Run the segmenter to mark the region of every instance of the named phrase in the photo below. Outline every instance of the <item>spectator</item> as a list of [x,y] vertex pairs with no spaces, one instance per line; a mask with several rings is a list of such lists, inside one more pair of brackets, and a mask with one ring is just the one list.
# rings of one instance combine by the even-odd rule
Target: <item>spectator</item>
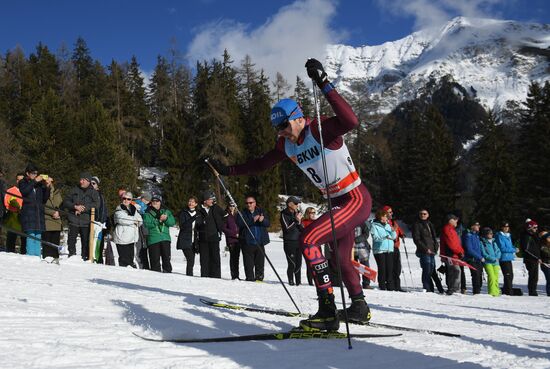
[[479,222],[473,222],[468,230],[464,231],[462,235],[462,242],[465,253],[465,261],[477,270],[470,269],[472,284],[472,293],[475,295],[481,292],[483,272],[483,266],[485,261],[482,252],[479,233],[480,227]]
[[402,267],[400,253],[400,246],[401,240],[404,242],[405,233],[403,231],[400,227],[396,220],[393,219],[393,209],[387,205],[382,208],[388,213],[388,224],[393,228],[396,233],[396,237],[394,241],[394,245],[393,260],[392,259],[393,267],[393,274],[394,290],[402,292],[407,292],[401,288],[400,278],[402,271]]
[[44,205],[49,198],[50,190],[46,185],[42,176],[38,175],[37,167],[29,163],[25,171],[25,178],[18,183],[19,189],[24,199],[23,205],[21,209],[20,216],[22,231],[28,235],[26,244],[28,255],[41,256],[41,236],[45,229]]
[[239,265],[240,255],[241,249],[239,241],[239,230],[237,225],[236,212],[237,207],[235,203],[230,203],[226,210],[226,214],[224,218],[223,231],[225,235],[227,248],[229,249],[230,257],[230,266],[231,278],[232,280],[236,279],[240,280],[239,275]]
[[3,220],[6,210],[6,208],[4,204],[4,199],[6,195],[7,187],[7,185],[3,178],[5,173],[4,174],[4,170],[2,166],[0,166],[0,221]]
[[69,212],[68,219],[69,224],[68,243],[69,257],[76,255],[76,244],[77,236],[80,235],[81,245],[81,256],[83,260],[88,260],[89,256],[90,217],[92,208],[98,209],[100,202],[99,193],[91,187],[91,180],[92,176],[89,173],[85,172],[80,175],[79,186],[74,187],[65,198],[63,204],[63,208]]
[[540,262],[542,271],[545,276],[546,282],[546,292],[547,296],[550,296],[550,232],[545,230],[539,234],[540,244],[540,251],[541,257]]
[[195,260],[195,252],[198,251],[198,239],[196,227],[198,213],[197,211],[198,199],[193,196],[188,199],[187,207],[181,210],[178,217],[179,221],[179,232],[177,244],[177,249],[182,250],[183,253],[186,260],[186,276],[193,276],[193,271]]
[[[61,231],[63,230],[63,226],[59,210],[63,202],[61,191],[54,186],[54,179],[49,175],[45,180],[47,185],[50,189],[50,193],[45,208],[45,231],[42,235],[42,240],[52,243],[56,245],[60,245],[61,237]],[[52,257],[54,263],[59,264],[59,250],[50,245],[43,245],[42,254],[43,258]]]
[[101,226],[102,228],[99,234],[98,241],[95,252],[94,259],[98,264],[103,264],[103,259],[104,243],[106,232],[107,224],[109,220],[109,212],[105,198],[100,189],[100,181],[97,176],[93,176],[90,183],[92,188],[98,192],[99,198],[99,205],[97,210],[95,213],[95,221],[101,223],[101,225],[96,224],[95,226]]
[[417,248],[416,255],[419,259],[422,270],[422,280],[423,288],[428,292],[434,292],[434,281],[439,293],[444,293],[444,291],[436,271],[435,256],[438,252],[439,246],[437,239],[434,225],[429,219],[429,212],[425,209],[420,209],[418,220],[413,224],[412,232],[413,240]]
[[302,215],[299,209],[300,200],[293,196],[289,196],[286,201],[286,208],[281,211],[280,218],[280,222],[283,234],[283,240],[284,250],[287,261],[287,276],[289,281],[289,285],[301,285],[301,268],[302,254],[300,248],[300,233],[304,228],[302,224]]
[[515,258],[515,254],[517,251],[512,242],[510,231],[510,227],[508,222],[504,222],[501,227],[501,231],[497,232],[495,240],[501,252],[500,265],[502,272],[504,281],[502,291],[506,295],[514,295],[513,284],[513,271],[512,262]]
[[[302,224],[304,229],[310,225],[316,218],[317,213],[314,207],[307,207],[305,211],[304,216],[302,219]],[[309,264],[306,259],[306,274],[309,286],[313,286],[314,284],[313,277],[311,268]],[[325,249],[325,256],[328,260],[327,254]],[[335,280],[333,279],[331,278],[331,280]]]
[[[149,257],[151,270],[159,272],[172,273],[171,258],[171,239],[169,227],[175,226],[176,222],[175,218],[170,210],[162,206],[162,197],[158,194],[153,194],[150,205],[144,215],[144,224],[148,232],[147,240]],[[162,267],[161,265],[162,258]]]
[[199,215],[196,225],[198,230],[199,251],[200,255],[201,277],[221,278],[221,272],[220,249],[219,245],[223,228],[223,218],[224,212],[218,205],[214,203],[216,198],[214,193],[210,191],[203,192],[203,202],[198,209]]
[[[22,232],[21,223],[19,217],[20,212],[23,205],[24,201],[18,186],[19,182],[25,177],[25,173],[18,173],[16,176],[16,184],[13,186],[7,189],[4,199],[4,204],[7,210],[7,214],[4,223],[5,226],[16,231]],[[18,235],[8,230],[6,240],[6,251],[14,253],[16,252],[16,243]],[[20,254],[26,254],[26,237],[20,235]]]
[[499,260],[501,256],[501,252],[494,239],[492,229],[488,227],[484,227],[481,231],[481,246],[484,262],[484,268],[488,277],[487,285],[488,283],[488,293],[494,297],[500,296],[500,292],[498,280],[500,271]]
[[[361,264],[370,267],[369,259],[370,259],[371,246],[368,240],[370,234],[371,228],[371,222],[367,220],[362,225],[355,227],[354,254],[354,260],[358,261]],[[370,280],[363,275],[359,276],[362,280],[362,288],[366,289],[370,289]]]
[[[150,269],[150,265],[147,248],[147,231],[146,227],[142,224],[139,229],[140,239],[136,245],[138,263],[140,268],[148,270]],[[145,190],[141,195],[135,202],[136,207],[137,207],[140,214],[143,217],[148,207],[151,200],[151,194]]]
[[257,207],[256,199],[252,196],[246,196],[246,209],[242,211],[243,218],[238,218],[237,221],[243,254],[243,259],[246,278],[247,281],[263,281],[264,277],[265,247],[270,241],[267,229],[270,225],[269,218],[262,208]]
[[[458,234],[455,230],[459,218],[453,214],[449,214],[446,218],[446,223],[443,227],[440,239],[441,255],[456,259],[462,259],[464,255],[464,251],[461,244]],[[452,295],[460,290],[461,271],[460,266],[454,264],[456,262],[446,258],[441,262],[444,262],[446,266],[446,276],[447,288],[446,295]]]
[[537,290],[539,265],[540,259],[540,246],[537,233],[538,225],[535,221],[531,220],[525,223],[525,228],[520,237],[520,249],[522,252],[525,266],[528,272],[528,288],[529,296],[538,296]]
[[397,236],[395,231],[388,222],[388,214],[384,209],[380,209],[376,212],[375,219],[372,223],[371,231],[373,242],[373,253],[378,266],[378,283],[381,290],[393,291],[395,287],[393,279],[393,263],[394,241]]
[[[459,240],[462,240],[462,236],[463,234],[466,230],[462,221],[462,211],[457,209],[452,213],[454,214],[459,218],[458,221],[457,225],[455,229],[456,233],[458,234]],[[465,294],[467,292],[466,283],[466,279],[463,265],[460,265],[460,271],[461,269],[460,278],[460,289],[462,294]]]
[[116,208],[113,216],[114,230],[114,234],[113,239],[116,245],[119,256],[119,266],[124,267],[130,266],[136,268],[134,261],[134,253],[135,243],[139,241],[139,228],[143,221],[142,218],[137,209],[132,203],[133,196],[131,192],[125,192],[122,197],[122,202]]

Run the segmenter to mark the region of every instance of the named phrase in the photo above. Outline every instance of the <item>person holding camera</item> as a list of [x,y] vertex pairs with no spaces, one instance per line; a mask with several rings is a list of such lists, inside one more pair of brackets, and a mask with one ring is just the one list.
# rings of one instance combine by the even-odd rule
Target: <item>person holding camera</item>
[[191,196],[188,200],[187,207],[181,210],[178,217],[179,221],[179,231],[176,249],[182,250],[187,263],[186,266],[186,276],[193,276],[193,270],[195,262],[195,252],[198,252],[198,239],[196,225],[196,220],[199,215],[197,211],[198,201],[197,197]]
[[41,256],[41,236],[45,229],[44,205],[48,199],[50,194],[50,189],[41,175],[38,175],[38,170],[33,164],[29,164],[25,171],[25,178],[18,183],[18,186],[24,201],[20,214],[20,219],[23,232],[30,236],[27,239],[27,255]]
[[290,285],[301,285],[301,269],[302,255],[300,247],[300,235],[303,229],[302,220],[303,215],[299,210],[299,205],[301,202],[297,197],[291,196],[286,199],[286,208],[281,211],[280,218],[280,222],[283,234],[284,251],[287,259],[287,274]]

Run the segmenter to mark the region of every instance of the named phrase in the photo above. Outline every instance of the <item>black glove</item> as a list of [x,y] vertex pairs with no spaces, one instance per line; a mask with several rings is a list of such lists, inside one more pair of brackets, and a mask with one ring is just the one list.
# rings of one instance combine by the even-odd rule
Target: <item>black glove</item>
[[229,175],[229,168],[225,165],[222,163],[218,161],[213,159],[209,159],[208,161],[220,175],[225,175],[225,176]]
[[307,60],[305,67],[306,67],[308,76],[317,83],[318,86],[322,86],[326,82],[328,82],[328,78],[323,66],[318,60],[312,58]]

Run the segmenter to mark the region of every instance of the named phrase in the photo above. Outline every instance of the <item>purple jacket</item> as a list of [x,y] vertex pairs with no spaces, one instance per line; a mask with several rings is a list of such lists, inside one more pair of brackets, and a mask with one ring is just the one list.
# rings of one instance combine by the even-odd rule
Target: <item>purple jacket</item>
[[227,213],[226,213],[222,230],[225,235],[227,244],[234,244],[239,242],[238,237],[238,233],[239,229],[237,225],[235,216],[233,214]]

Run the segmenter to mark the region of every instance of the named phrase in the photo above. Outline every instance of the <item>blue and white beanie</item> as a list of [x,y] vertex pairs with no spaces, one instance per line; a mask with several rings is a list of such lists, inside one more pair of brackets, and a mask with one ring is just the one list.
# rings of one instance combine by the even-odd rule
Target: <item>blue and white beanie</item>
[[287,98],[281,100],[274,105],[271,111],[271,123],[273,127],[276,127],[282,123],[286,120],[292,120],[297,119],[304,116],[303,112],[299,105],[296,101],[292,99]]

